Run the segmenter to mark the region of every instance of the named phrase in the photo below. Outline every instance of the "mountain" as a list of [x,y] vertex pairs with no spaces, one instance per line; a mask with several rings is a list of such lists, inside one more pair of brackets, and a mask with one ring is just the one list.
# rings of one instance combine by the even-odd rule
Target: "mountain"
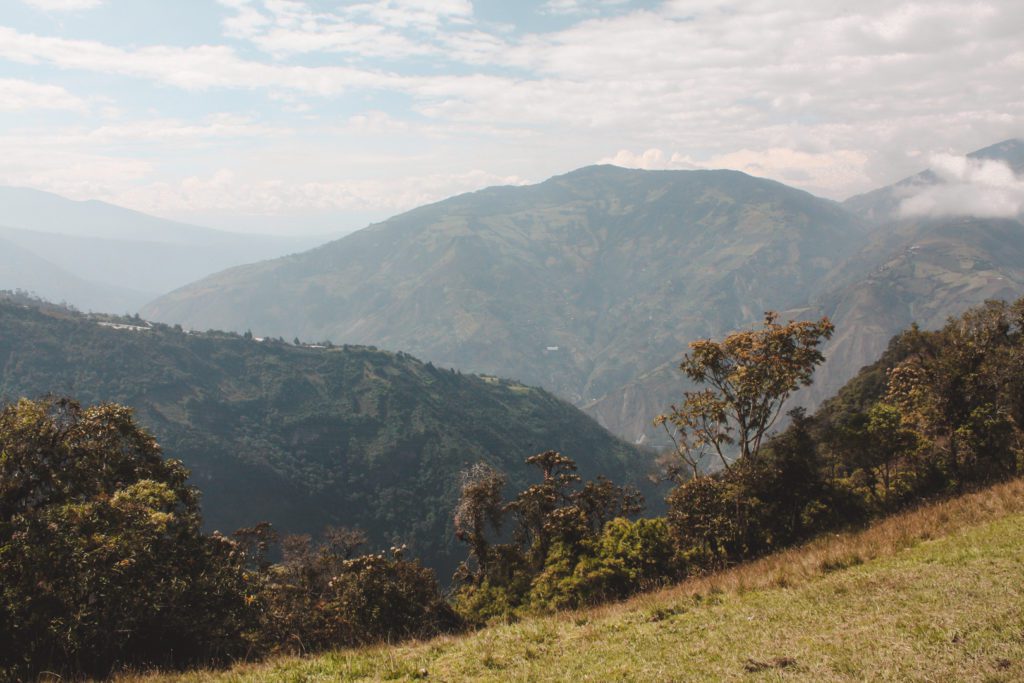
[[835,203],[770,181],[731,171],[645,171],[599,166],[585,168],[530,187],[494,187],[416,209],[305,253],[227,270],[157,299],[142,310],[147,317],[193,328],[252,329],[256,334],[370,344],[408,351],[442,365],[511,377],[542,386],[592,410],[609,429],[634,441],[649,437],[651,420],[677,398],[682,384],[674,367],[691,339],[719,335],[760,319],[764,310],[791,307],[817,289],[825,276],[867,241],[867,229],[858,218]]
[[[795,313],[810,317],[827,313],[836,325],[836,336],[825,346],[826,364],[816,373],[815,384],[803,393],[802,399],[812,406],[832,394],[862,367],[877,358],[893,335],[915,322],[925,329],[939,328],[947,319],[989,299],[1015,300],[1024,294],[1024,221],[1020,215],[992,218],[962,215],[900,216],[899,203],[927,185],[942,188],[948,181],[930,169],[890,186],[850,199],[844,204],[870,222],[872,232],[867,245],[824,280],[823,291],[811,296],[811,307]],[[1024,140],[1008,140],[969,154],[969,158],[1002,161],[1017,173],[1024,172]]]
[[[266,259],[310,248],[322,242],[321,238],[308,236],[290,237],[229,233],[158,218],[98,201],[74,201],[50,193],[24,188],[0,187],[0,238],[53,264],[81,279],[104,286],[116,294],[106,297],[72,295],[65,300],[81,308],[112,311],[136,310],[148,300],[207,275],[235,265]],[[15,282],[10,287],[30,289],[26,284]]]
[[[884,225],[901,218],[899,209],[904,200],[925,188],[943,183],[943,179],[933,170],[928,169],[899,181],[891,185],[849,198],[844,202],[844,206],[862,217],[879,225]],[[969,159],[979,161],[984,160],[1004,162],[1015,174],[1024,174],[1024,139],[1008,139],[970,153],[965,156]]]
[[114,401],[134,407],[139,421],[157,437],[168,456],[183,460],[203,494],[203,512],[209,525],[227,532],[266,519],[285,532],[319,533],[326,524],[357,526],[367,531],[377,546],[406,541],[414,554],[446,573],[465,552],[452,539],[451,513],[458,495],[458,472],[482,459],[509,473],[512,485],[522,488],[531,475],[523,462],[528,455],[554,448],[577,460],[585,476],[606,475],[618,481],[642,480],[651,462],[650,454],[621,442],[575,408],[544,391],[497,378],[465,375],[426,364],[404,353],[389,353],[366,347],[310,348],[222,333],[195,334],[134,319],[80,314],[63,308],[22,300],[0,300],[0,400],[53,393],[73,396],[83,402]]
[[107,307],[113,310],[129,310],[138,305],[145,295],[136,291],[86,280],[39,256],[35,253],[3,238],[3,231],[0,227],[0,290],[24,290],[53,301],[67,301],[86,309],[91,308]]

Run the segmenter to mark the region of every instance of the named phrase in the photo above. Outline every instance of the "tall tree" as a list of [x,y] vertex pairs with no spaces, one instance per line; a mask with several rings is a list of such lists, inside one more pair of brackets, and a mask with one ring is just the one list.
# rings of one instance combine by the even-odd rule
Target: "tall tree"
[[664,426],[676,443],[678,454],[695,476],[699,476],[699,466],[707,455],[716,454],[726,469],[730,468],[730,446],[741,461],[756,459],[765,437],[780,415],[783,406],[794,390],[811,383],[814,370],[825,358],[818,347],[833,334],[834,327],[827,317],[814,321],[792,321],[781,325],[775,312],[766,312],[762,328],[732,333],[719,342],[709,339],[693,342],[680,367],[689,379],[705,388],[686,392],[681,406],[673,405],[670,412],[657,418],[656,423]]

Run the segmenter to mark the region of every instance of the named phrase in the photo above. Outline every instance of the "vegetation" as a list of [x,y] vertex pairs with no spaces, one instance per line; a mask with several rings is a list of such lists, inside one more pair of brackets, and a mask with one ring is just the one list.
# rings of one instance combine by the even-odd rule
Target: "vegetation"
[[[686,393],[683,403],[658,421],[676,426],[678,453],[687,466],[667,499],[668,513],[665,519],[607,521],[636,511],[614,487],[588,509],[600,510],[598,525],[586,516],[581,499],[594,485],[576,491],[572,462],[552,452],[530,459],[543,469],[544,479],[502,508],[498,473],[478,469],[466,476],[458,518],[461,536],[470,546],[470,560],[457,577],[462,585],[455,604],[470,621],[584,605],[625,596],[657,583],[729,567],[924,500],[1015,476],[1024,464],[1024,302],[1011,305],[992,301],[931,334],[912,329],[895,340],[880,382],[880,368],[870,368],[813,419],[796,409],[789,429],[765,442],[764,436],[791,392],[809,379],[823,357],[817,347],[833,333],[830,321],[779,323],[771,312],[760,329],[733,333],[721,341],[695,341],[681,366],[690,379],[708,386]],[[498,532],[508,511],[516,517],[511,544],[488,544],[486,525]],[[711,475],[698,467],[708,450],[716,453],[723,468]]]
[[[163,461],[153,440],[135,426],[126,410],[112,405],[83,411],[71,402],[22,402],[7,409],[0,420],[0,463],[5,467],[0,542],[7,628],[12,642],[27,643],[12,665],[32,674],[48,664],[67,672],[102,673],[117,665],[173,665],[282,652],[305,652],[436,634],[627,598],[634,593],[687,578],[682,585],[719,585],[723,577],[746,577],[761,587],[793,585],[904,547],[923,527],[878,526],[896,535],[846,534],[842,554],[828,550],[807,570],[813,548],[830,548],[824,535],[939,497],[962,493],[1018,476],[1024,464],[1024,299],[1012,304],[991,301],[929,334],[913,328],[894,339],[887,353],[812,417],[793,410],[791,427],[765,442],[764,435],[791,391],[808,382],[821,357],[818,347],[833,331],[829,321],[780,323],[769,313],[762,328],[694,343],[681,368],[708,388],[691,391],[667,419],[676,426],[691,476],[678,478],[663,518],[636,519],[642,500],[638,491],[603,478],[583,479],[573,459],[551,449],[526,458],[540,478],[506,500],[509,477],[484,461],[462,472],[454,531],[469,553],[456,572],[451,601],[444,599],[432,572],[405,558],[406,548],[355,556],[366,535],[348,528],[327,529],[320,544],[308,536],[284,536],[280,563],[267,560],[277,537],[268,524],[241,530],[231,539],[200,534],[197,501],[180,465]],[[1020,514],[1005,492],[1020,490],[1020,482],[945,504],[959,516],[953,522],[927,509],[899,517],[906,523],[928,518],[949,529],[978,514],[971,499]],[[796,667],[810,656],[808,648],[767,658],[751,655],[744,666],[751,673]],[[977,532],[990,543],[1001,534],[1024,528],[1024,513]],[[724,466],[712,474],[695,467],[694,450],[711,446]],[[677,602],[651,613],[649,622],[670,621],[690,608]],[[136,636],[157,643],[178,643],[174,649],[133,647]],[[924,584],[902,583],[911,595],[924,595]],[[56,597],[37,610],[38,589]],[[716,608],[709,615],[727,622],[735,616]],[[939,566],[928,581],[954,577]],[[1018,556],[1000,570],[1016,575]],[[199,621],[195,630],[176,609]],[[736,627],[736,633],[756,642],[749,630]],[[754,598],[759,607],[783,602]],[[804,549],[771,555],[810,541]],[[798,564],[780,572],[786,557]]]
[[[666,578],[659,562],[672,551],[666,527],[658,520],[629,521],[623,517],[636,514],[643,508],[640,492],[602,478],[582,484],[572,460],[553,450],[529,457],[526,462],[541,470],[542,480],[519,493],[514,500],[504,503],[501,496],[506,477],[481,463],[463,474],[462,495],[455,515],[456,535],[468,545],[470,557],[456,572],[455,606],[472,623],[482,623],[494,618],[510,618],[521,612],[567,608],[620,598]],[[513,520],[510,543],[495,543],[486,537],[488,528],[500,533],[507,516]]]
[[128,410],[115,404],[85,408],[66,400],[35,402],[24,400],[0,411],[0,643],[0,669],[15,677],[46,671],[106,675],[114,665],[178,665],[221,660],[244,653],[241,633],[246,617],[245,588],[234,545],[222,537],[201,535],[197,493],[185,484],[187,473],[179,462],[164,460],[154,440],[135,425]]
[[466,635],[442,637],[423,642],[345,650],[307,658],[278,658],[262,664],[239,665],[226,672],[201,671],[185,675],[124,677],[123,683],[238,681],[360,681],[381,680],[520,681],[613,680],[624,681],[799,681],[828,682],[875,680],[987,681],[1008,683],[1024,678],[1024,641],[1021,636],[1022,593],[1020,539],[1024,531],[1024,482],[1016,480],[969,494],[932,503],[882,520],[861,531],[826,535],[806,545],[615,604],[501,624]]
[[400,553],[352,556],[364,537],[352,531],[331,530],[326,544],[314,550],[308,537],[286,537],[283,562],[273,565],[264,559],[274,536],[268,524],[240,531],[234,539],[201,533],[197,491],[186,485],[187,472],[178,461],[164,460],[154,439],[136,425],[128,408],[110,404],[84,408],[69,400],[22,401],[0,411],[0,643],[0,680],[27,679],[41,674],[105,676],[120,666],[173,667],[222,662],[243,656],[256,657],[272,652],[304,651],[432,634],[457,629],[462,623],[443,600],[433,573]]
[[[229,531],[269,520],[281,533],[318,534],[327,526],[353,526],[366,531],[370,550],[408,544],[410,553],[448,579],[463,555],[452,533],[450,512],[459,497],[458,473],[469,464],[481,460],[508,473],[513,486],[526,487],[529,474],[522,458],[545,448],[554,448],[574,459],[587,478],[603,474],[620,481],[641,481],[652,460],[641,450],[620,442],[576,409],[545,392],[505,380],[465,375],[418,361],[406,354],[347,345],[324,348],[298,347],[275,340],[258,341],[227,333],[191,333],[138,319],[78,314],[62,307],[22,299],[0,302],[0,401],[57,393],[88,403],[113,402],[133,408],[138,421],[192,471],[191,482],[201,490],[207,530]],[[108,324],[132,325],[118,330]]]
[[725,452],[737,447],[739,463],[756,460],[762,444],[792,392],[802,386],[810,386],[815,367],[825,359],[818,347],[833,334],[834,327],[826,317],[816,322],[793,322],[783,325],[776,322],[777,314],[769,312],[761,329],[731,333],[721,343],[709,339],[693,342],[680,367],[690,380],[707,388],[686,392],[681,408],[674,406],[668,415],[659,416],[655,422],[668,428],[669,422],[675,426],[676,434],[670,434],[678,456],[684,461],[693,477],[700,477],[702,463],[710,449],[718,456],[721,467],[730,470],[730,461]]

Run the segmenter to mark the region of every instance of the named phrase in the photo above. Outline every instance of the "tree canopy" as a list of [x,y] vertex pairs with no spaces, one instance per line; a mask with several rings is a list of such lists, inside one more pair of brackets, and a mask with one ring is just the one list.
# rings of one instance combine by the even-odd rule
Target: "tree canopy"
[[[814,321],[791,321],[781,325],[775,312],[766,312],[762,328],[735,332],[718,341],[707,339],[692,342],[680,368],[689,379],[704,388],[685,392],[683,403],[655,420],[664,426],[676,443],[678,453],[695,476],[707,455],[714,453],[727,470],[730,465],[729,448],[736,451],[739,460],[755,459],[769,431],[778,418],[787,399],[797,388],[811,384],[814,369],[825,359],[818,347],[832,335],[834,327],[827,317]],[[669,429],[669,424],[675,428],[675,435]]]

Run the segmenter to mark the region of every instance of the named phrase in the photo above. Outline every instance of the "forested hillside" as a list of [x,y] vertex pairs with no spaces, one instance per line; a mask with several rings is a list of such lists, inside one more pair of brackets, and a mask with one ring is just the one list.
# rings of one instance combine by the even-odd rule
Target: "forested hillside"
[[360,527],[369,533],[374,547],[403,541],[446,579],[462,550],[455,547],[450,517],[459,489],[458,472],[468,464],[483,460],[508,472],[514,485],[527,482],[526,456],[552,447],[577,458],[582,471],[590,476],[604,474],[623,481],[642,479],[651,463],[650,455],[620,442],[572,406],[546,392],[511,381],[468,375],[435,367],[403,353],[388,353],[369,347],[300,348],[284,342],[223,333],[196,334],[136,320],[83,316],[58,307],[0,301],[0,400],[47,394],[70,395],[84,402],[115,401],[133,407],[141,423],[157,436],[167,456],[183,460],[201,491],[206,526],[228,532],[266,519],[285,532],[319,533],[326,524]]

